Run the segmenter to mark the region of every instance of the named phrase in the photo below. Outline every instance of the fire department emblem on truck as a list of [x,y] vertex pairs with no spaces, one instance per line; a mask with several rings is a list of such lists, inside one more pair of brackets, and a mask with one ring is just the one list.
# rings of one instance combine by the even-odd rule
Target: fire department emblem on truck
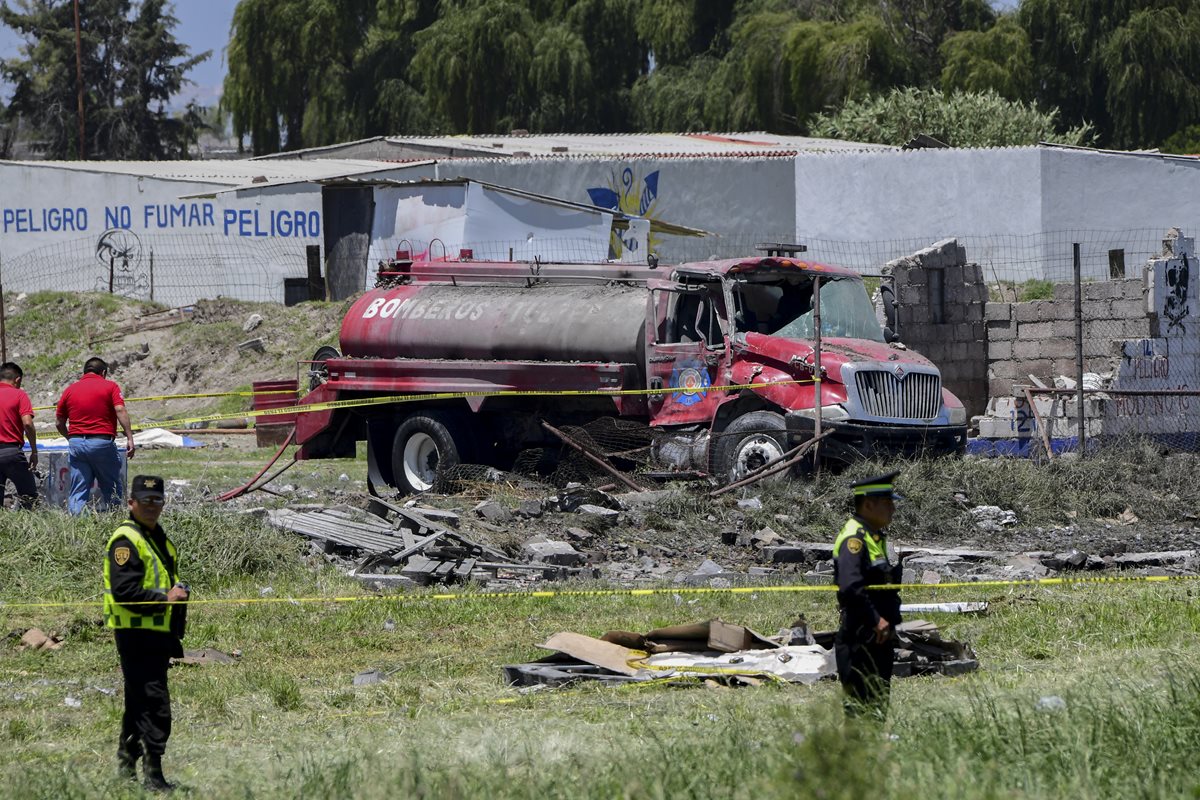
[[704,400],[707,395],[707,389],[712,385],[706,369],[699,361],[688,360],[678,363],[673,370],[670,384],[672,389],[676,390],[671,397],[674,401],[686,406],[691,406]]

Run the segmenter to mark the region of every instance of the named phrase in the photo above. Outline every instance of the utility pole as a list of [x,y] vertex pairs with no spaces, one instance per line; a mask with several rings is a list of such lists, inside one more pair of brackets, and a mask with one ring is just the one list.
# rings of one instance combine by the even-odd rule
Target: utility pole
[[79,0],[74,0],[74,16],[76,51],[77,83],[77,109],[79,133],[79,142],[78,151],[80,160],[86,160],[85,147],[84,95],[84,90],[82,70],[80,17],[79,8]]

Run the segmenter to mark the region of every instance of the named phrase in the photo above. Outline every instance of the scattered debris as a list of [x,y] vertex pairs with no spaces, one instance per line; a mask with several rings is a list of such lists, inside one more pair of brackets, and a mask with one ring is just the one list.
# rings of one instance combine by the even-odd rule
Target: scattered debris
[[[238,658],[233,654],[228,654],[212,648],[206,648],[198,650],[185,650],[182,658],[172,658],[169,662],[173,665],[185,665],[202,666],[214,664],[233,664],[238,663]],[[240,652],[235,651],[236,655],[240,657]]]
[[568,543],[559,541],[543,540],[538,541],[532,540],[525,543],[522,548],[522,554],[529,558],[532,562],[565,566],[582,566],[586,561],[586,556],[578,551]]
[[238,343],[236,348],[240,352],[252,352],[265,353],[265,340],[261,336]]
[[901,605],[900,610],[902,614],[940,613],[956,613],[960,614],[973,613],[985,613],[989,607],[987,602],[979,601],[975,602],[953,602],[931,603],[905,603]]
[[63,638],[57,636],[49,635],[37,628],[31,628],[22,635],[18,649],[22,651],[27,650],[57,650],[62,648],[64,644]]
[[485,500],[476,505],[473,510],[476,515],[492,523],[502,524],[511,521],[512,517],[511,512],[499,503],[493,500]]
[[977,528],[984,531],[993,532],[999,532],[1004,526],[1013,525],[1018,521],[1014,511],[1001,509],[997,506],[984,506],[975,506],[969,512]]
[[258,327],[263,321],[261,314],[254,313],[249,316],[243,324],[242,328],[243,332],[249,333]]
[[1035,708],[1040,711],[1047,712],[1059,712],[1067,710],[1067,703],[1062,697],[1055,695],[1040,697],[1036,703]]
[[[600,639],[570,632],[556,633],[539,646],[554,653],[538,661],[502,667],[506,681],[512,686],[564,686],[584,679],[609,684],[654,680],[693,680],[699,676],[714,684],[759,686],[764,678],[808,685],[837,675],[832,645],[836,632],[811,633],[802,617],[775,637],[767,638],[746,627],[717,620],[661,628],[642,634],[619,630],[606,632]],[[896,677],[927,674],[959,675],[979,668],[969,644],[941,639],[937,626],[922,619],[897,625]]]
[[361,559],[349,573],[364,582],[406,585],[427,585],[475,580],[486,584],[521,583],[577,577],[598,577],[596,571],[579,566],[586,559],[567,543],[557,542],[558,560],[527,564],[515,562],[505,554],[471,539],[462,533],[439,524],[413,508],[401,508],[375,497],[371,499],[396,515],[397,519],[391,522],[350,509],[317,507],[276,509],[268,512],[267,519],[271,525],[298,533],[322,544],[325,555]]
[[817,645],[801,645],[765,650],[755,650],[717,655],[705,655],[674,652],[649,656],[644,662],[649,668],[684,674],[695,673],[725,676],[736,675],[746,677],[768,676],[793,683],[810,684],[836,675],[836,665],[833,652]]
[[384,676],[380,670],[376,669],[372,669],[358,673],[352,678],[352,686],[365,686],[377,684],[383,682]]

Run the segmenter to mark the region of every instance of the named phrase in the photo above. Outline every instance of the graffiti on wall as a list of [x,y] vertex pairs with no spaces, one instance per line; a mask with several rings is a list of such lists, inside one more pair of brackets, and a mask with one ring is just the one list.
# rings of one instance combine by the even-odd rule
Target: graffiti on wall
[[[655,170],[640,177],[632,167],[624,167],[620,171],[611,173],[608,185],[590,188],[586,190],[592,204],[598,207],[647,218],[654,220],[659,190],[659,171]],[[640,245],[635,237],[623,238],[619,231],[614,231],[611,239],[612,258],[621,258],[627,250],[636,251]],[[657,238],[651,233],[649,240],[651,251],[657,246]]]
[[143,263],[143,250],[140,238],[130,230],[111,229],[104,232],[97,241],[95,256],[103,268],[95,283],[95,292],[110,292],[128,297],[147,298],[150,293],[150,276]]
[[1166,290],[1162,310],[1163,315],[1168,321],[1167,333],[1178,327],[1181,334],[1186,334],[1186,329],[1183,323],[1184,318],[1189,315],[1188,294],[1190,275],[1190,265],[1188,255],[1184,252],[1181,264],[1169,263],[1165,275]]

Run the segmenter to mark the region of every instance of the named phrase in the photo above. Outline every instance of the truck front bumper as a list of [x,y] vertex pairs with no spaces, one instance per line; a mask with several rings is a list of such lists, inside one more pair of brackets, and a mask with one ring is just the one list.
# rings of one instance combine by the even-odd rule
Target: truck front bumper
[[[823,431],[834,431],[821,443],[822,457],[848,462],[879,456],[905,456],[961,454],[965,452],[967,440],[967,427],[963,425],[889,425],[823,420],[822,425]],[[789,448],[799,444],[814,436],[814,419],[802,414],[792,413],[786,415]]]

